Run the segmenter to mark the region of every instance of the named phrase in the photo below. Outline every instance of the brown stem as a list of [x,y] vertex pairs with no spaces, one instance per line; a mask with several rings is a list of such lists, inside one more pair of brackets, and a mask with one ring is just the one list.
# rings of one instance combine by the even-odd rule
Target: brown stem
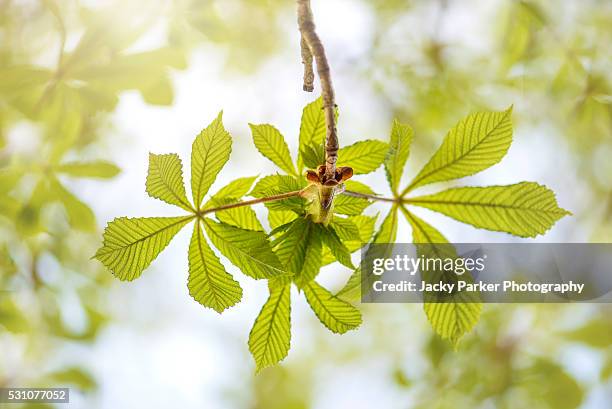
[[330,69],[322,42],[316,32],[312,11],[310,5],[310,0],[297,0],[298,25],[301,33],[302,39],[305,42],[316,62],[317,68],[317,73],[319,77],[327,130],[326,134],[325,179],[327,180],[334,179],[336,167],[338,148],[339,150],[335,118],[335,98]]
[[312,92],[314,89],[314,80],[313,61],[313,57],[307,42],[302,35],[300,44],[301,50],[302,62],[304,66],[303,85],[303,90],[307,92]]
[[349,196],[361,198],[378,201],[382,201],[396,203],[399,201],[397,199],[391,198],[381,197],[376,195],[360,193],[346,190],[341,194],[344,194]]
[[250,206],[256,204],[280,200],[303,195],[301,190],[260,198],[234,203],[223,205],[217,207],[204,209],[199,212],[198,215],[201,216],[223,210],[231,209],[246,206]]

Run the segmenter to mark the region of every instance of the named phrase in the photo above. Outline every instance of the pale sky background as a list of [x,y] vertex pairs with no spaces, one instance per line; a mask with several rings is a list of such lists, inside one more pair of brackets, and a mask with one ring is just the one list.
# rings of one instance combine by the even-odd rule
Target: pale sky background
[[[153,409],[250,407],[250,377],[255,368],[247,346],[248,332],[267,296],[266,283],[249,279],[228,263],[224,263],[244,289],[243,302],[220,315],[193,302],[187,291],[187,251],[191,228],[185,228],[137,282],[128,283],[114,281],[107,300],[115,317],[92,347],[67,345],[63,359],[89,361],[100,380],[101,389],[97,394],[96,407],[107,409],[138,407]],[[144,189],[149,153],[178,153],[183,161],[186,185],[189,190],[189,162],[192,140],[223,108],[225,125],[234,138],[232,157],[211,189],[212,193],[236,177],[272,174],[276,169],[254,149],[247,123],[272,123],[282,131],[295,158],[301,109],[318,95],[302,92],[298,34],[292,14],[286,17],[287,46],[247,78],[225,70],[223,49],[211,45],[198,48],[191,57],[188,70],[174,72],[175,102],[171,107],[160,108],[146,104],[136,92],[124,93],[113,117],[114,128],[110,132],[108,154],[123,170],[121,175],[110,182],[66,181],[94,209],[101,227],[117,216],[164,216],[180,214],[174,208],[147,196]],[[352,63],[367,55],[361,44],[373,35],[371,8],[365,1],[321,0],[312,2],[318,29],[328,51],[341,117],[339,124],[340,144],[346,145],[363,138],[387,139],[392,118],[368,81],[363,81]],[[515,141],[502,164],[461,182],[466,185],[503,184],[533,179],[554,189],[560,204],[578,214],[588,210],[575,192],[581,187],[566,145],[549,130],[518,125],[515,129]],[[307,307],[303,297],[293,293],[292,344],[287,363],[311,352],[311,342],[316,336],[338,349],[376,345],[376,337],[396,337],[388,343],[416,355],[429,328],[419,305],[378,305],[368,308],[362,329],[340,337],[326,331]],[[374,354],[356,363],[341,365],[324,365],[320,369],[323,380],[316,387],[315,408],[406,408],[414,397],[387,382],[391,355]],[[483,34],[497,2],[465,1],[458,8],[453,1],[440,35],[481,52],[492,45]],[[520,240],[504,234],[481,231],[425,210],[416,210],[445,232],[451,241],[468,242]],[[562,219],[540,242],[588,241],[588,233],[574,217]],[[428,30],[427,23],[436,12],[435,7],[424,5],[405,21],[414,37],[406,40],[399,29],[397,41],[398,53]],[[566,362],[587,380],[597,372],[596,358],[588,351],[578,350]],[[327,268],[321,275],[321,282],[337,290],[351,272],[342,267]],[[387,331],[395,321],[399,327],[410,322],[413,330],[380,335],[378,325],[367,317],[388,320]],[[373,175],[355,178],[374,186],[378,192],[389,194],[382,170]],[[404,183],[429,159],[412,157]],[[157,27],[139,46],[154,45],[165,27]],[[490,109],[502,109],[514,102],[516,116],[521,114],[523,101],[501,101]],[[397,241],[410,241],[410,230],[402,221]],[[386,212],[386,206],[376,204],[367,213]],[[588,313],[588,308],[581,306],[576,309],[577,316]],[[261,205],[256,210],[265,221],[265,211]],[[80,397],[75,393],[73,407],[79,407]],[[585,407],[600,407],[597,398]],[[418,373],[419,361],[409,370]],[[523,325],[529,325],[528,312]]]

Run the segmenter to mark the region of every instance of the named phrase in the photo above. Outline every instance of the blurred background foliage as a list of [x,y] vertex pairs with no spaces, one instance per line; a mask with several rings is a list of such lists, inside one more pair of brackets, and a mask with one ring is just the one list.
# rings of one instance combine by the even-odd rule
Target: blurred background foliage
[[[261,67],[278,56],[293,58],[285,64],[300,67],[293,1],[275,0],[78,1],[74,0],[0,0],[0,386],[72,386],[87,407],[98,407],[102,381],[81,354],[62,355],[62,350],[87,350],[113,321],[112,276],[89,258],[99,244],[102,222],[74,186],[112,182],[121,170],[113,161],[113,145],[118,143],[113,115],[126,92],[137,92],[146,105],[171,108],[175,99],[174,76],[189,68],[193,57],[214,50],[223,54],[224,69],[237,78],[254,81]],[[553,143],[570,146],[574,169],[554,169],[561,179],[585,181],[576,194],[585,208],[574,216],[591,241],[612,240],[612,5],[606,0],[551,2],[531,0],[470,1],[380,0],[348,2],[312,1],[316,16],[338,5],[364,14],[368,27],[342,27],[342,19],[323,25],[322,37],[342,37],[342,31],[368,31],[353,47],[360,51],[352,53],[331,41],[332,65],[369,87],[388,117],[396,116],[417,129],[412,156],[430,153],[446,130],[470,110],[502,108],[518,100],[514,121],[554,136]],[[396,407],[437,408],[567,408],[608,406],[612,400],[612,310],[607,306],[488,306],[475,335],[467,338],[456,351],[430,333],[418,306],[368,306],[365,310],[366,327],[341,339],[312,328],[306,343],[283,364],[254,377],[252,364],[244,363],[242,390],[228,389],[224,401],[229,407],[276,408],[342,407],[370,407],[371,401]],[[487,18],[469,38],[459,35],[476,24],[469,17],[473,7],[484,7]],[[531,152],[535,162],[548,152]],[[257,102],[266,105],[265,94]],[[300,104],[287,110],[299,111]]]

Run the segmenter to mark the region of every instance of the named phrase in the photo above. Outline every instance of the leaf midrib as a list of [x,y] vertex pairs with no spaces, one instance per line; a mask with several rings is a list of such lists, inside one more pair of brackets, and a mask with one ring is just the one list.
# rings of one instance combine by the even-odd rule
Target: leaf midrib
[[[286,166],[288,170],[291,175],[295,175],[296,173],[293,163],[290,157],[290,153],[287,147],[287,153],[289,154],[289,158],[284,155],[285,152],[280,152],[276,150],[274,145],[270,143],[271,142],[260,133],[260,138],[271,150],[279,158],[281,163]],[[273,129],[278,132],[276,128]]]
[[266,332],[265,342],[263,354],[263,358],[267,356],[269,349],[270,341],[272,334],[272,329],[274,324],[274,320],[278,311],[281,302],[285,292],[290,285],[286,285],[282,287],[281,292],[277,301],[274,306],[271,314],[271,318],[267,326],[268,330]]
[[[217,305],[218,306],[223,306],[224,311],[227,307],[221,301],[220,296],[217,292],[219,286],[213,283],[212,279],[209,274],[210,268],[204,268],[204,273],[205,279],[209,287]],[[202,262],[203,267],[209,265],[207,260],[204,256],[202,249],[203,232],[201,231],[201,227],[198,220],[196,227],[198,229],[197,238],[198,251],[200,255]]]
[[194,215],[188,215],[190,216],[185,216],[173,223],[163,228],[136,240],[136,241],[130,243],[123,247],[115,248],[103,253],[98,252],[95,256],[102,256],[107,255],[116,251],[124,250],[136,244],[149,239],[154,236],[175,226],[182,223],[187,223],[197,216]]
[[[157,161],[155,161],[154,164],[155,167],[160,176],[162,183],[170,192],[183,206],[179,206],[188,211],[194,211],[194,210],[186,198],[181,197],[173,188],[172,186],[167,183],[166,178],[162,176],[163,174],[161,170]],[[183,183],[183,180],[181,176],[181,183]],[[186,193],[183,191],[184,195]]]
[[447,200],[442,200],[422,199],[416,198],[405,201],[406,204],[418,205],[425,204],[437,204],[448,205],[482,207],[502,208],[508,210],[525,210],[537,212],[549,213],[555,215],[564,215],[568,212],[562,209],[551,210],[536,208],[521,207],[517,205],[509,205],[494,203],[486,203],[466,202]]
[[[308,287],[310,289],[311,293],[321,306],[329,315],[329,316],[334,317],[334,320],[350,328],[354,326],[351,323],[344,321],[332,314],[330,310],[326,307],[325,303],[321,301],[321,299],[318,295],[316,290],[313,286],[311,282],[310,284],[309,282]],[[329,298],[331,299],[335,298],[338,302],[345,302],[336,297],[333,296]],[[337,331],[340,332],[342,331]]]
[[[207,168],[208,158],[213,146],[215,139],[224,135],[218,133],[219,128],[219,124],[216,124],[214,131],[210,140],[210,144],[206,148],[204,156],[202,163],[202,171],[199,178],[198,182],[197,191],[197,197],[194,198],[195,207],[200,207],[201,203],[206,192],[202,192],[202,185],[205,178],[204,176],[207,174]],[[202,154],[202,150],[206,147],[202,146],[198,146],[198,151]],[[204,144],[205,140],[203,137],[202,144]],[[196,141],[197,144],[197,138]],[[230,141],[231,144],[231,138]]]

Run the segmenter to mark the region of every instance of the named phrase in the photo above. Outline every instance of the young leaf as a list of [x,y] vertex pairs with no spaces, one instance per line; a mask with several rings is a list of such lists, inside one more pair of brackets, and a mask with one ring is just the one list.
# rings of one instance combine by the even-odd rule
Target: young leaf
[[331,225],[337,234],[340,239],[344,242],[354,240],[356,239],[359,240],[359,230],[353,221],[347,218],[336,217],[332,220]]
[[254,182],[257,178],[257,176],[250,177],[246,177],[238,178],[232,181],[228,184],[219,190],[213,197],[216,198],[230,198],[237,199],[241,198],[247,194],[251,188]]
[[115,276],[121,280],[131,281],[138,278],[141,274],[169,243],[179,230],[192,220],[193,216],[179,217],[129,218],[123,217],[115,219],[107,225],[103,237],[103,246],[99,249],[94,257],[103,263]]
[[301,289],[310,282],[316,278],[322,266],[322,259],[321,255],[322,249],[322,244],[321,233],[319,229],[311,228],[307,238],[303,238],[303,240],[307,241],[307,246],[301,271],[294,276],[294,281],[297,287]]
[[517,184],[502,186],[476,187],[465,187],[450,189],[434,194],[410,199],[410,203],[436,211],[479,228],[510,233],[522,237],[534,237],[540,234],[544,234],[557,221],[564,216],[571,213],[558,207],[554,193],[546,187],[533,182],[522,182]]
[[384,162],[386,176],[392,191],[396,196],[398,193],[399,186],[406,162],[409,156],[411,143],[413,138],[413,131],[411,127],[394,120],[392,127],[390,138],[390,144],[388,152]]
[[512,130],[511,115],[512,107],[502,112],[481,112],[468,115],[449,131],[441,146],[409,185],[402,193],[402,197],[409,191],[421,186],[432,183],[456,179],[475,174],[497,163],[504,157],[512,142]]
[[[299,138],[298,172],[302,169],[304,164],[313,169],[317,166],[323,163],[323,161],[318,161],[317,158],[324,158],[324,146],[326,131],[325,114],[324,114],[322,98],[320,97],[304,107],[301,120]],[[335,112],[336,120],[338,116],[338,111],[336,108]],[[311,163],[306,162],[306,157],[310,158]]]
[[[344,219],[340,219],[339,217],[335,217],[332,222],[332,226],[334,227],[350,253],[352,253],[362,248],[362,246],[370,240],[373,234],[376,217],[372,217],[363,215],[353,216]],[[331,263],[337,261],[331,252],[328,248],[324,248],[322,258],[322,265],[326,265]],[[341,228],[334,224],[338,220],[346,220],[356,227],[356,232],[352,232],[352,228],[341,233]],[[348,234],[350,232],[355,234],[348,238],[348,235],[343,237],[344,234]]]
[[[385,243],[390,243],[389,250],[390,251],[396,239],[398,222],[397,209],[394,205],[384,220],[372,241],[372,243],[380,244]],[[336,295],[347,301],[353,302],[359,300],[361,293],[361,288],[362,274],[361,267],[357,267],[345,285]],[[366,251],[364,258],[372,257],[371,253]],[[356,216],[360,218],[365,216]]]
[[365,243],[369,242],[373,235],[377,216],[356,215],[358,216],[351,216],[346,219],[354,224],[357,228],[359,233],[358,238],[354,238],[351,240],[360,241],[361,243]]
[[349,268],[353,269],[355,268],[351,260],[351,256],[349,251],[338,236],[335,230],[332,226],[327,226],[317,225],[317,227],[320,232],[323,243],[328,247],[331,252],[338,261]]
[[344,183],[346,190],[359,193],[375,195],[377,194],[368,186],[363,183],[353,180],[348,180],[344,182]]
[[352,215],[358,215],[362,213],[371,203],[371,202],[365,199],[350,196],[346,195],[337,195],[334,200],[334,212],[337,213],[351,216]]
[[225,269],[206,241],[199,222],[196,222],[190,244],[188,257],[189,265],[189,272],[188,287],[190,295],[198,302],[203,305],[211,308],[220,313],[241,301],[242,295],[242,289],[239,284]]
[[[424,302],[424,309],[427,317],[434,330],[444,339],[448,339],[455,347],[461,337],[473,329],[480,317],[482,310],[482,303],[478,302],[478,298],[474,294],[461,291],[452,295],[453,301],[441,302]],[[435,228],[402,207],[401,209],[412,228],[413,232],[413,242],[416,244],[447,244],[448,240]]]
[[286,284],[281,286],[275,286],[270,288],[270,294],[268,299],[262,308],[253,326],[249,335],[249,349],[255,361],[257,370],[258,371],[268,366],[272,366],[281,361],[286,357],[290,348],[291,332],[291,324],[290,315],[291,311],[290,298],[290,284]]
[[323,108],[322,99],[320,96],[319,98],[305,106],[302,113],[299,136],[298,170],[303,169],[304,159],[303,159],[305,147],[321,146],[322,148],[325,139],[326,129],[324,113]]
[[251,129],[255,145],[261,154],[270,160],[280,168],[291,175],[297,175],[290,154],[289,149],[282,135],[274,126],[266,124],[259,125],[249,124]]
[[313,280],[304,287],[304,293],[311,308],[319,319],[321,323],[334,333],[342,334],[350,330],[355,329],[362,323],[361,313],[354,306],[336,297]]
[[217,118],[197,136],[192,146],[191,169],[191,182],[194,206],[197,210],[200,206],[204,197],[215,180],[217,175],[228,160],[231,152],[231,147],[232,141],[230,135],[224,128],[222,121],[222,112],[220,112]]
[[[260,179],[251,192],[250,195],[257,198],[301,190],[304,184],[294,177],[286,175],[271,175]],[[299,214],[304,213],[304,202],[302,198],[298,197],[293,197],[287,199],[266,203],[266,207],[270,210],[291,210]]]
[[280,226],[284,225],[294,220],[299,216],[295,212],[291,211],[283,210],[270,210],[268,213],[268,220],[271,229],[275,229]]
[[[237,202],[245,195],[247,194],[257,177],[247,177],[239,178],[231,182],[218,191],[210,200],[206,202],[203,208],[207,209]],[[250,230],[263,231],[263,228],[256,215],[255,211],[251,207],[246,206],[230,209],[225,209],[215,213],[218,220],[224,223],[237,227]]]
[[260,198],[270,194],[270,193],[275,194],[287,192],[295,190],[300,190],[303,186],[296,177],[288,175],[280,175],[272,175],[266,176],[260,179],[253,188],[249,195],[258,198]]
[[[256,231],[264,231],[263,227],[257,217],[255,211],[250,207],[245,206],[228,209],[226,209],[215,212],[217,219],[223,223],[244,229]],[[238,202],[240,199],[220,199],[212,198],[209,202],[211,206],[220,206]]]
[[92,178],[109,179],[114,177],[120,173],[120,169],[112,163],[105,161],[94,161],[92,162],[70,162],[64,163],[55,167],[56,172],[65,174],[69,176],[85,178]]
[[182,162],[177,154],[168,154],[158,155],[149,153],[149,167],[146,182],[146,191],[152,197],[180,207],[188,211],[192,211],[192,208],[186,196],[183,178]]
[[312,222],[306,218],[300,217],[291,223],[286,229],[282,236],[281,236],[273,242],[273,246],[275,253],[286,270],[295,274],[300,272],[303,266],[306,255],[306,251],[308,243],[308,237],[311,231],[314,227]]
[[455,302],[444,302],[440,303],[432,302],[428,302],[424,303],[424,310],[429,322],[436,333],[443,339],[448,339],[455,347],[462,337],[473,329],[479,320],[482,312],[482,304],[477,302],[472,302],[468,299],[463,299],[470,296],[463,291],[453,296]]
[[364,174],[372,172],[378,168],[382,164],[389,149],[389,145],[383,141],[373,140],[364,140],[342,148],[338,152],[338,166],[350,166],[353,170],[354,174]]
[[325,150],[323,142],[318,144],[305,145],[300,147],[300,159],[306,167],[311,169],[315,169],[321,164],[325,163]]
[[281,265],[277,257],[272,251],[270,244],[265,233],[256,231],[246,230],[222,223],[216,222],[208,218],[204,218],[204,225],[208,236],[216,248],[245,274],[257,279],[270,278],[280,275],[286,274]]
[[418,244],[424,243],[426,244],[449,243],[447,239],[435,228],[401,206],[402,212],[412,229],[412,233],[413,243]]

